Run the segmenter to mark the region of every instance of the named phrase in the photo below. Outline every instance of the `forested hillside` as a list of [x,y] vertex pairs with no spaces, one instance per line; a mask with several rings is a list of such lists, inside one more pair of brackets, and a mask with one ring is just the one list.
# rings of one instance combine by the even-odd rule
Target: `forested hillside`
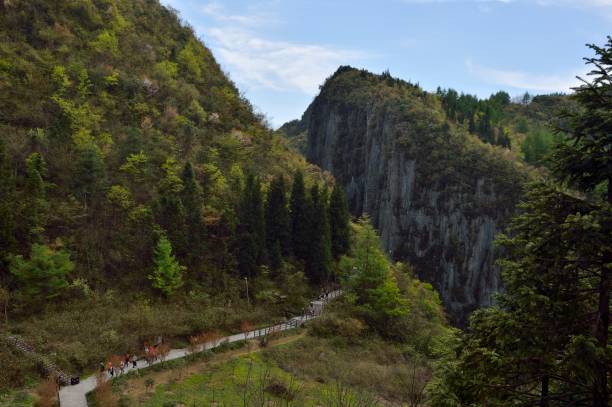
[[[157,0],[113,1],[0,1],[0,287],[4,332],[20,335],[42,354],[50,354],[60,367],[75,374],[92,368],[112,352],[124,352],[160,335],[180,341],[204,329],[236,330],[245,319],[254,325],[301,312],[308,298],[334,279],[333,266],[348,249],[349,218],[343,191],[333,186],[333,179],[308,163],[281,138],[268,129],[216,63],[212,55],[171,9],[161,6]],[[22,386],[29,375],[45,375],[33,361],[10,352],[1,352],[0,388]]]

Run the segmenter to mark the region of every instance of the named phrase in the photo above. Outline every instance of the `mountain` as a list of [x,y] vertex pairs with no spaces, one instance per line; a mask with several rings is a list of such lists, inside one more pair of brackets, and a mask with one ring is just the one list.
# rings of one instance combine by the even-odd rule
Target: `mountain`
[[[174,12],[154,0],[120,1],[109,0],[83,1],[0,1],[0,145],[2,165],[10,176],[10,198],[4,197],[8,218],[0,251],[0,262],[4,282],[12,284],[6,269],[10,255],[28,255],[31,242],[47,243],[68,249],[76,265],[76,275],[87,280],[90,285],[129,284],[146,283],[146,273],[138,272],[150,268],[152,244],[161,229],[170,235],[175,250],[182,246],[184,255],[188,247],[177,231],[186,221],[180,216],[186,205],[186,163],[190,164],[202,197],[203,225],[207,232],[199,255],[210,263],[205,267],[193,260],[190,268],[193,275],[206,275],[204,268],[232,269],[231,227],[235,222],[234,209],[240,182],[251,171],[265,183],[276,174],[292,174],[297,168],[305,171],[309,180],[320,173],[289,147],[288,143],[265,127],[247,100],[241,97],[235,85],[225,76],[209,50]],[[28,186],[28,162],[41,164],[36,176],[41,178],[40,208],[32,208],[33,193]],[[183,203],[163,195],[168,191],[178,192]]]
[[510,150],[485,143],[446,116],[439,97],[424,91],[417,86],[391,77],[388,73],[378,75],[348,67],[342,67],[327,80],[300,123],[294,123],[284,129],[297,129],[307,134],[306,156],[309,161],[330,172],[345,187],[351,212],[355,217],[367,212],[380,233],[384,247],[394,259],[407,261],[414,265],[420,278],[432,283],[440,294],[455,323],[464,324],[471,310],[492,303],[492,294],[501,289],[499,270],[495,263],[499,254],[493,243],[495,236],[511,218],[527,177],[528,168],[519,162]]

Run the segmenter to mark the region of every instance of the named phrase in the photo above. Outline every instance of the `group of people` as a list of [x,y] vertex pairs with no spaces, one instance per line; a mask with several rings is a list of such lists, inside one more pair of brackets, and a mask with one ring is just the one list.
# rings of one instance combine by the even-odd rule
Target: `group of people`
[[109,360],[105,366],[103,362],[100,363],[100,372],[104,372],[106,370],[111,377],[118,376],[124,373],[127,368],[128,370],[131,364],[133,369],[137,368],[137,361],[138,359],[136,355],[126,354],[118,364],[113,364],[113,362]]

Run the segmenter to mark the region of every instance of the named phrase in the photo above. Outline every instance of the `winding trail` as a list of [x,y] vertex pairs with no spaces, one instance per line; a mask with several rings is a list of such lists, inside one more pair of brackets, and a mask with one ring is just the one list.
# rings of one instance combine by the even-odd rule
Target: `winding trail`
[[[224,337],[217,341],[204,344],[196,353],[215,348],[227,343],[233,343],[247,339],[251,339],[263,336],[273,332],[285,331],[299,327],[309,320],[319,316],[327,302],[341,295],[341,290],[337,290],[328,294],[327,298],[321,298],[311,302],[311,308],[315,311],[314,315],[310,314],[295,317],[288,321],[283,323],[251,331],[247,333],[241,333]],[[94,375],[82,380],[80,384],[62,387],[59,392],[60,407],[87,407],[86,394],[90,392],[96,388],[97,384],[96,376]],[[174,360],[193,354],[186,349],[172,349],[164,361]],[[130,367],[126,369],[124,374],[134,370],[140,370],[149,367],[143,360],[139,360],[139,365],[135,368]],[[107,380],[110,379],[110,375],[105,372]],[[158,360],[150,365],[162,363]]]

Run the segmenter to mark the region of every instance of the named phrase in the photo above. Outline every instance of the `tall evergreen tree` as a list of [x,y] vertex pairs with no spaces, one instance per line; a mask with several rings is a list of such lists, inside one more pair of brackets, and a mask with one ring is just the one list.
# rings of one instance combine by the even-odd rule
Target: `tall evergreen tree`
[[16,230],[15,217],[16,208],[15,201],[16,197],[15,180],[11,168],[10,158],[6,150],[4,142],[0,137],[0,269],[6,269],[6,263],[8,255],[16,240],[15,237]]
[[186,269],[184,266],[180,265],[178,261],[172,253],[172,246],[169,240],[163,234],[159,240],[154,253],[154,260],[155,268],[149,278],[152,282],[153,287],[158,289],[167,297],[171,295],[184,284],[183,279],[183,275]]
[[[612,218],[612,49],[612,37],[608,36],[606,44],[602,47],[589,45],[597,56],[584,59],[593,69],[588,75],[594,78],[591,82],[585,81],[583,85],[575,90],[574,100],[583,108],[566,114],[570,128],[560,130],[569,132],[567,142],[558,145],[553,156],[553,169],[559,178],[586,192],[590,192],[600,188],[605,191],[602,202],[598,202],[591,215],[595,218],[603,212]],[[597,293],[597,304],[592,332],[604,357],[598,361],[598,372],[596,385],[593,390],[594,406],[607,406],[610,398],[608,380],[610,363],[609,340],[610,299],[612,264],[612,225],[609,218],[602,225],[609,241],[601,247],[593,247],[593,250],[601,250],[603,254],[602,267],[596,274],[598,281],[596,289]]]
[[310,226],[308,208],[308,202],[305,189],[304,180],[302,172],[298,171],[294,175],[290,202],[291,232],[293,253],[298,260],[304,261],[308,258],[309,252],[309,232]]
[[73,180],[74,184],[75,195],[83,202],[86,207],[90,206],[104,196],[107,184],[107,180],[105,166],[99,148],[91,146],[81,152],[81,156],[77,163]]
[[344,254],[348,253],[350,244],[350,237],[349,222],[350,218],[346,196],[341,186],[336,184],[332,191],[329,204],[329,217],[331,240],[331,248],[333,257],[337,259]]
[[291,250],[290,227],[289,214],[287,204],[284,178],[281,175],[272,180],[268,194],[265,209],[266,231],[266,242],[271,264],[274,268],[280,264],[278,257],[290,255]]
[[326,281],[329,275],[331,259],[331,254],[329,224],[327,210],[326,194],[320,191],[316,183],[311,189],[311,199],[309,209],[309,215],[308,219],[310,224],[309,229],[308,245],[309,247],[306,265],[306,274],[312,283],[320,284]]
[[165,232],[166,236],[174,247],[177,254],[183,256],[188,252],[187,243],[187,228],[185,210],[181,197],[184,186],[182,180],[179,175],[180,168],[174,159],[170,158],[163,164],[164,176],[160,181],[158,188],[159,197],[155,203],[154,210],[156,220]]
[[188,251],[187,256],[192,259],[201,258],[202,243],[204,238],[204,225],[202,217],[202,207],[203,201],[202,194],[202,190],[197,180],[191,163],[187,162],[183,168],[182,177],[183,189],[181,193],[181,199],[185,210],[187,237],[187,245]]
[[47,187],[44,178],[46,175],[46,164],[42,156],[38,153],[33,153],[27,158],[26,163],[25,189],[26,203],[24,210],[25,212],[25,228],[24,235],[29,242],[41,241],[47,220],[48,204],[46,192]]
[[239,220],[238,230],[239,260],[239,266],[241,274],[246,277],[250,277],[257,274],[257,266],[263,264],[266,259],[266,249],[265,224],[263,202],[260,181],[250,172],[246,177],[244,188],[241,196],[238,210]]

